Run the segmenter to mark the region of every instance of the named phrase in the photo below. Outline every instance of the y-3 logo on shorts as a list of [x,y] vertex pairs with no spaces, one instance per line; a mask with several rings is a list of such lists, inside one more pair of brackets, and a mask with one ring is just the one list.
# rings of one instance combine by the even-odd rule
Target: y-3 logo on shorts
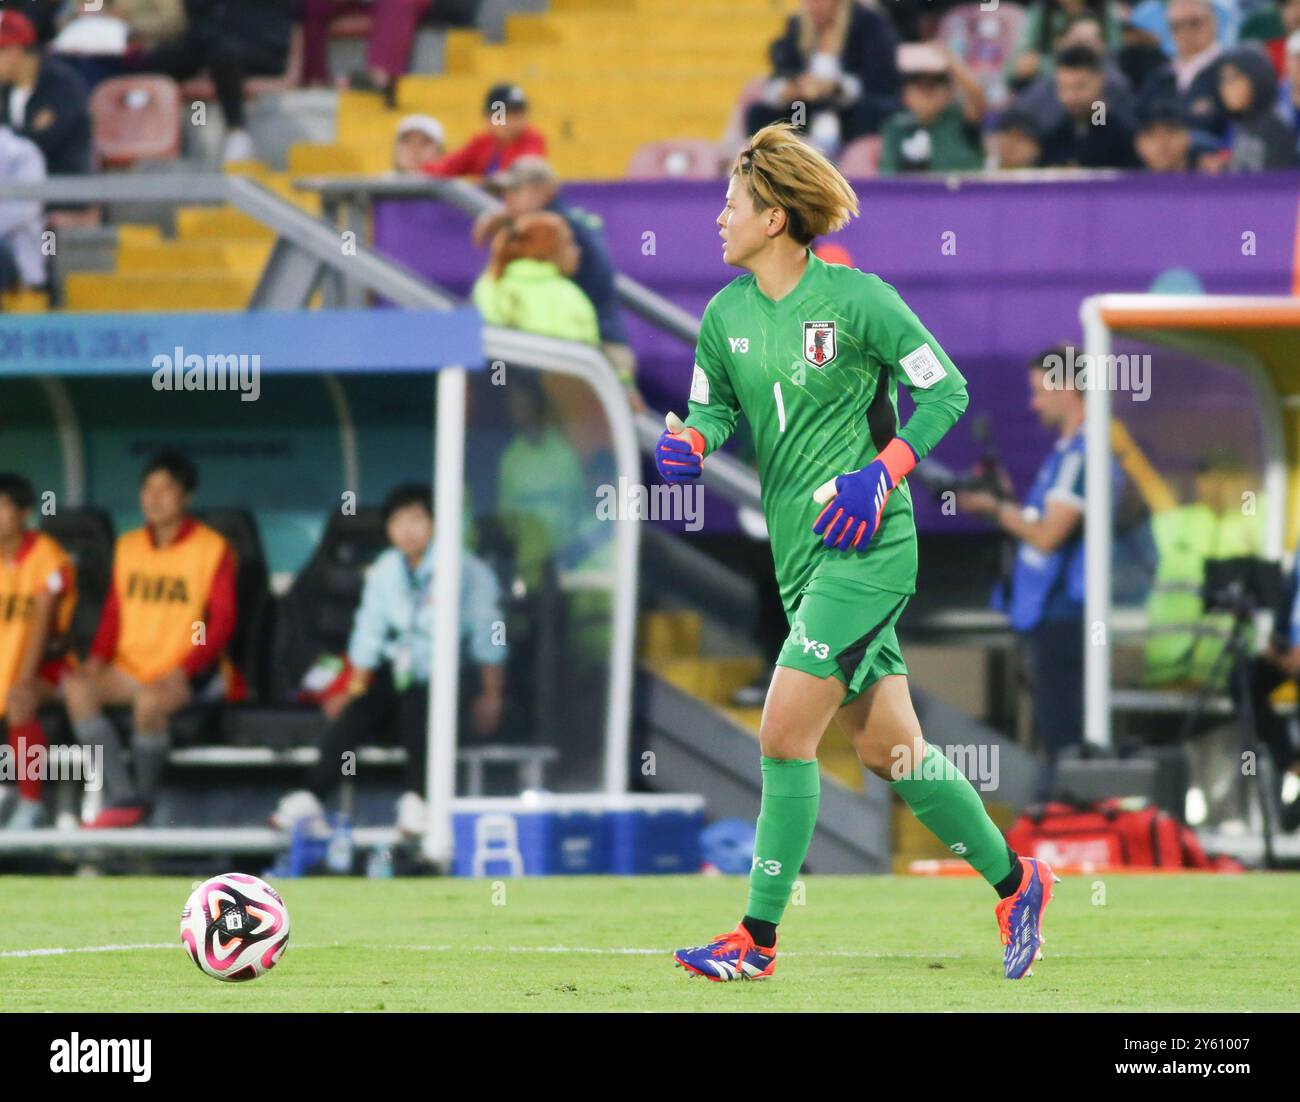
[[802,622],[796,622],[793,629],[794,642],[801,646],[805,655],[812,653],[817,659],[826,660],[831,656],[828,644],[817,641],[806,636]]
[[811,639],[806,639],[802,642],[805,655],[810,652],[820,659],[825,660],[829,658],[830,654],[828,645]]

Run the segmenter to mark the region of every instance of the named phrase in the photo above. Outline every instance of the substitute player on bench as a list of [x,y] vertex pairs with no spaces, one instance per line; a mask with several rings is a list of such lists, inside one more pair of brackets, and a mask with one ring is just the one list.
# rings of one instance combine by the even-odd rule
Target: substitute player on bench
[[75,573],[69,556],[53,537],[28,528],[36,497],[30,483],[19,474],[0,473],[0,718],[8,723],[8,740],[18,778],[18,799],[5,824],[9,829],[29,829],[41,824],[41,777],[31,768],[33,751],[48,745],[37,715],[38,707],[54,698],[57,685],[70,666],[64,639],[76,604]]
[[[776,968],[776,931],[813,835],[819,800],[818,744],[833,719],[846,730],[864,766],[888,781],[924,824],[996,889],[1006,978],[1024,977],[1039,951],[1041,920],[1055,878],[1045,863],[1012,854],[969,781],[935,748],[926,746],[913,708],[894,626],[917,583],[917,543],[909,491],[903,479],[955,423],[967,406],[965,379],[890,284],[853,268],[823,263],[808,247],[814,238],[841,228],[857,210],[856,195],[834,166],[779,122],[757,132],[735,162],[719,224],[725,263],[749,270],[713,297],[702,319],[685,426],[672,415],[657,448],[658,469],[668,482],[700,477],[703,457],[726,442],[742,412],[752,428],[776,572],[791,628],[769,690],[760,726],[762,797],[745,916],[733,931],[675,954],[677,964],[716,981],[766,977]],[[909,389],[917,407],[905,427],[898,428],[897,388]],[[832,477],[823,506],[813,496]]]
[[[221,659],[236,626],[236,557],[224,538],[187,514],[198,480],[194,465],[185,455],[165,451],[146,464],[140,483],[140,504],[146,526],[123,535],[116,544],[109,594],[87,664],[65,682],[65,699],[79,742],[102,746],[105,807],[90,827],[137,826],[148,817],[166,760],[169,720],[173,714],[195,700],[224,698],[230,673]],[[132,771],[127,768],[118,734],[101,709],[126,704],[132,709]]]

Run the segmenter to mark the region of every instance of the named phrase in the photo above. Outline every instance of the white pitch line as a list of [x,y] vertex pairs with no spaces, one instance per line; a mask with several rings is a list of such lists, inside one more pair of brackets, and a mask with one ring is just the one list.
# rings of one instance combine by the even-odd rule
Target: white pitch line
[[122,944],[76,947],[56,947],[0,951],[0,958],[25,958],[86,953],[103,953],[123,951],[162,949],[172,949],[180,945],[179,939],[176,943]]
[[[366,944],[335,943],[326,945],[295,945],[291,940],[290,947],[299,950],[354,949],[432,953],[466,952],[480,953],[606,955],[613,956],[669,956],[674,950],[654,948],[560,946],[489,946]],[[179,940],[166,943],[117,944],[97,946],[37,948],[0,951],[0,958],[30,958],[77,954],[179,949],[182,945]],[[790,957],[884,959],[897,958],[937,958],[958,959],[962,954],[925,952],[833,951],[814,951],[786,951],[781,955]]]

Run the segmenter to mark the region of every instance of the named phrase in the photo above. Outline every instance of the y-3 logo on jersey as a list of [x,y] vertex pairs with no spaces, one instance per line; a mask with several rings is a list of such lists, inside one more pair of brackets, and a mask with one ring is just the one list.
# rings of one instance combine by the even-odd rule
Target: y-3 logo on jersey
[[747,353],[749,350],[749,338],[745,337],[728,337],[732,353]]
[[808,363],[820,369],[831,363],[837,355],[836,322],[831,321],[804,321],[803,357]]

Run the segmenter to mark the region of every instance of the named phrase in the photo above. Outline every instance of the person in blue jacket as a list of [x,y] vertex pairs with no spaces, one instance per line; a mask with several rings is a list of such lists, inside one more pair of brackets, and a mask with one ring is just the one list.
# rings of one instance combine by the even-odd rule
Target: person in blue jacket
[[988,517],[1019,542],[1008,592],[996,593],[994,605],[1007,613],[1012,629],[1018,634],[1031,698],[1033,736],[1045,759],[1037,781],[1037,799],[1049,799],[1055,786],[1057,758],[1064,749],[1083,740],[1084,586],[1084,392],[1063,383],[1054,368],[1068,361],[1068,349],[1058,346],[1029,361],[1030,405],[1044,426],[1058,433],[1056,444],[1043,461],[1023,506],[980,490],[957,494],[957,509]]
[[[432,661],[434,553],[434,515],[432,491],[428,484],[407,484],[396,487],[384,502],[383,517],[391,547],[380,555],[368,571],[346,651],[350,673],[340,691],[326,696],[323,707],[330,722],[323,735],[319,762],[309,773],[306,789],[284,797],[271,821],[286,830],[299,820],[324,821],[323,803],[339,786],[345,754],[366,741],[396,742],[407,750],[397,817],[399,830],[411,835],[423,834],[429,686]],[[506,652],[499,584],[490,567],[466,550],[462,560],[461,599],[462,653],[478,674],[478,691],[469,702],[471,730],[479,736],[493,735],[501,720]]]

